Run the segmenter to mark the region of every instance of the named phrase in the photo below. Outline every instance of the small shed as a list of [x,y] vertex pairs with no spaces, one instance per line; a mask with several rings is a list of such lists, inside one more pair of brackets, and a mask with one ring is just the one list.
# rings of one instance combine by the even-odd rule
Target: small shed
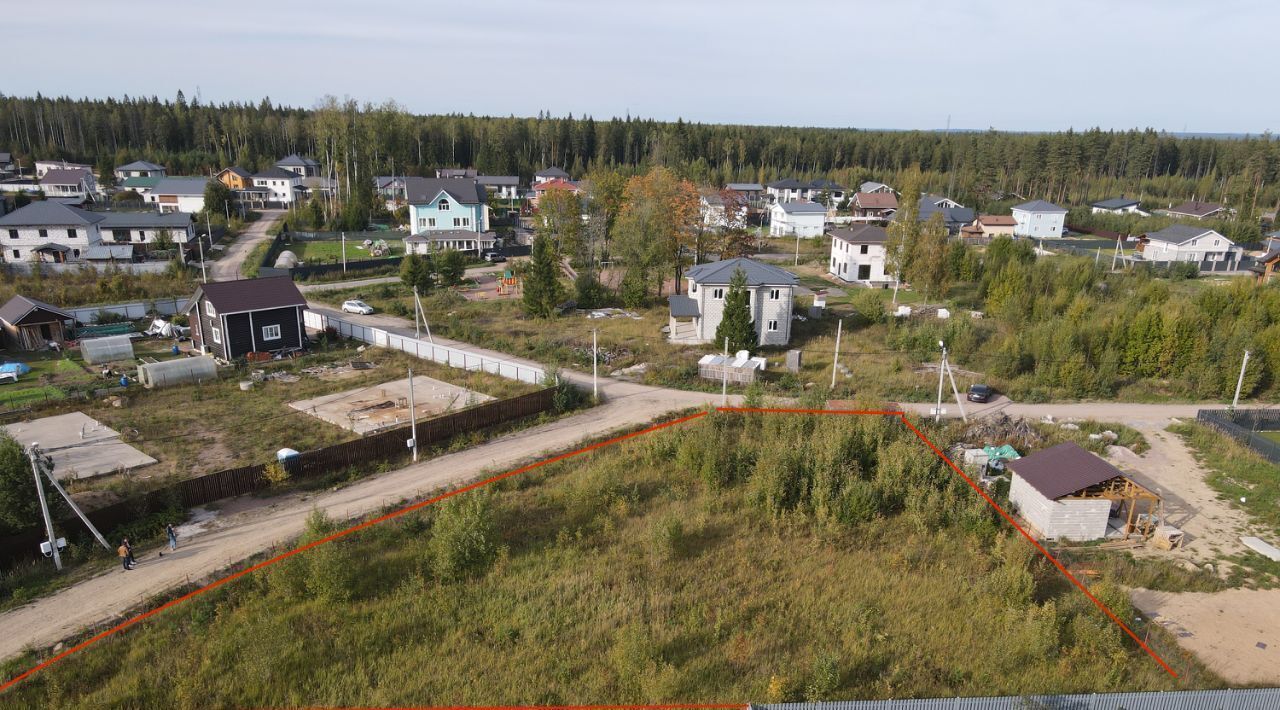
[[74,322],[74,315],[49,304],[17,294],[0,308],[0,328],[3,328],[5,346],[21,350],[32,351],[46,349],[51,342],[60,344],[65,341],[68,324]]
[[86,339],[80,341],[81,354],[85,362],[89,364],[100,364],[134,359],[134,353],[130,336],[126,335],[113,335],[109,336]]
[[[1119,516],[1125,521],[1120,530],[1126,535],[1139,530],[1139,523],[1152,521],[1160,497],[1135,482],[1114,466],[1070,441],[1006,463],[1012,472],[1009,499],[1016,511],[1044,538],[1088,541],[1106,537],[1110,517]],[[1138,513],[1143,507],[1145,515]]]
[[197,356],[143,364],[138,367],[137,380],[147,388],[164,387],[196,382],[217,380],[217,364],[212,356]]

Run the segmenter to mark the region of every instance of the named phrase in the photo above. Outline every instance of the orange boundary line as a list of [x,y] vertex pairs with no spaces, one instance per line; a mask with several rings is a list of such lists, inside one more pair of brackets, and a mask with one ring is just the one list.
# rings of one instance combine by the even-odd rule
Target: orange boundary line
[[[634,438],[704,417],[709,412],[703,411],[592,444],[588,446],[541,460],[438,495],[357,524],[273,557],[217,580],[127,620],[55,655],[0,685],[1,694],[38,672],[102,640],[117,634],[157,614],[249,574],[316,547],[350,535],[377,524],[394,519],[457,495],[567,459]],[[1177,679],[1178,674],[1113,612],[1087,589],[1067,568],[1021,526],[917,428],[907,418],[905,412],[888,410],[836,410],[746,407],[719,407],[714,411],[730,413],[893,416],[898,418],[925,444],[1025,538],[1091,601],[1131,638],[1168,673]],[[726,704],[654,705],[466,706],[468,710],[630,710],[693,710],[699,708],[722,710],[747,707],[741,703]],[[464,706],[441,706],[436,710],[452,710]]]

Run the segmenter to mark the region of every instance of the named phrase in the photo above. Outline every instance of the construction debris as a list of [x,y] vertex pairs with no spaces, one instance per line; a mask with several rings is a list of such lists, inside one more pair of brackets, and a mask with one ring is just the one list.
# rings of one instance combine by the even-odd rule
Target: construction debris
[[617,308],[603,308],[586,311],[586,317],[590,319],[613,318],[629,318],[637,320],[643,319],[643,317],[632,311],[628,311]]
[[1044,439],[1035,428],[1025,420],[1012,418],[1004,414],[997,414],[974,422],[964,432],[962,440],[973,442],[986,442],[990,445],[1010,444],[1017,450],[1034,450],[1040,448]]

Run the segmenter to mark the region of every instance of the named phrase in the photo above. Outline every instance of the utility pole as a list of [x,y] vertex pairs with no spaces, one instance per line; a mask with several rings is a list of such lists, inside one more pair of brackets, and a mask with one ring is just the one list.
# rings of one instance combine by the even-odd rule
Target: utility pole
[[347,261],[345,247],[345,230],[341,234],[341,243],[342,255],[343,273],[346,274],[347,272]]
[[935,423],[939,422],[941,417],[942,411],[941,403],[946,365],[946,349],[944,344],[941,340],[937,342],[942,350],[942,360],[939,366],[939,373],[936,402],[936,406],[934,412],[934,419]]
[[411,428],[412,462],[418,462],[418,443],[416,433],[416,412],[414,400],[414,389],[412,369],[408,368],[408,385],[409,395],[408,399]]
[[104,537],[91,522],[57,480],[51,469],[42,469],[51,484],[59,493],[64,499],[73,511],[81,520],[104,548],[111,552],[111,546],[107,543]]
[[35,479],[38,497],[46,530],[47,536],[55,566],[58,571],[62,571],[62,566],[59,549],[41,478],[41,454],[37,443],[33,442],[27,451]]
[[796,244],[794,264],[796,266],[798,266],[799,259],[800,245],[800,235],[798,230],[795,230],[796,238]]
[[721,406],[727,406],[727,393],[728,371],[728,336],[724,340],[724,360],[722,364],[722,399]]
[[838,366],[839,350],[841,339],[843,318],[838,321],[837,337],[836,335],[833,362],[833,367],[831,385],[832,392],[835,390]]
[[422,324],[426,331],[427,338],[429,342],[434,343],[429,326],[426,315],[415,286],[414,293],[415,307],[417,312],[421,314],[422,320]]
[[1244,377],[1251,354],[1247,349],[1244,354],[1242,363],[1231,407],[1231,412],[1233,415],[1237,406],[1241,391]]
[[598,350],[597,329],[593,329],[593,345],[592,349],[593,359],[593,400],[598,402]]
[[958,388],[955,381],[953,371],[949,363],[949,355],[944,346],[943,353],[943,361],[961,416],[963,421],[967,423],[967,417],[961,396],[959,395]]
[[[413,291],[415,306],[415,339],[420,339],[420,330],[419,326],[420,320],[420,305],[418,299],[418,292],[416,284],[413,287]],[[344,254],[345,252],[345,246],[344,248]]]

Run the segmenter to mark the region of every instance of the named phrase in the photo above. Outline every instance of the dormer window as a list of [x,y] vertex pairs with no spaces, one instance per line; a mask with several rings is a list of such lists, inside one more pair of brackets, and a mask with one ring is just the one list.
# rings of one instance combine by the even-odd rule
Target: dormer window
[[442,199],[438,204],[438,210],[443,211],[447,211],[450,209],[450,205],[447,199]]

